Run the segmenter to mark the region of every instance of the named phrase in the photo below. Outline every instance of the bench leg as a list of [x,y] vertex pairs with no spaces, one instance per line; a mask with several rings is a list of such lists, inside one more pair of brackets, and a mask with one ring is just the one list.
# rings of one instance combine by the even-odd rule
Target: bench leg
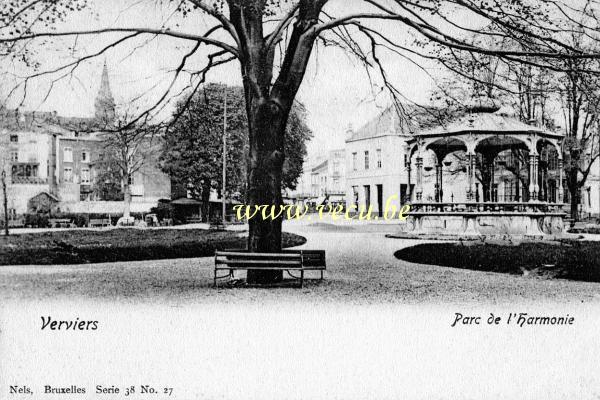
[[213,287],[216,287],[217,283],[217,271],[215,268],[214,273],[214,278]]
[[305,270],[301,270],[301,274],[300,285],[301,289],[303,287],[304,271]]
[[320,273],[320,280],[323,280],[323,270],[321,270]]

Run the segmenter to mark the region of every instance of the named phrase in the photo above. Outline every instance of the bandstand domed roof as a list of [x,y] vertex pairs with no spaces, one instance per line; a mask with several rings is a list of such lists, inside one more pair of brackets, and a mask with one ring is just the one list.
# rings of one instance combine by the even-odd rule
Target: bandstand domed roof
[[560,138],[564,135],[550,131],[544,128],[528,124],[519,120],[514,116],[505,114],[497,107],[492,108],[488,107],[471,108],[465,113],[460,113],[455,117],[450,117],[443,122],[435,126],[430,127],[416,134],[418,136],[436,136],[459,135],[462,133],[469,134],[483,133],[488,134],[492,133],[531,134],[544,137]]
[[442,156],[455,151],[464,150],[468,152],[479,151],[501,151],[509,149],[523,149],[535,153],[540,145],[545,142],[551,143],[559,152],[564,135],[544,128],[522,122],[514,116],[503,112],[500,107],[480,106],[447,113],[448,117],[439,123],[428,127],[413,134],[407,142],[412,154],[419,149],[430,149]]

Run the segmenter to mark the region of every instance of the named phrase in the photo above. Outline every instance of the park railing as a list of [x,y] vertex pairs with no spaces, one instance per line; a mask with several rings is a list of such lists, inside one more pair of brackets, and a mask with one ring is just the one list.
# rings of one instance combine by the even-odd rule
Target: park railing
[[475,214],[522,213],[541,213],[564,214],[564,210],[565,204],[559,203],[535,202],[530,202],[414,202],[410,203],[411,207],[410,214],[454,214],[471,213]]

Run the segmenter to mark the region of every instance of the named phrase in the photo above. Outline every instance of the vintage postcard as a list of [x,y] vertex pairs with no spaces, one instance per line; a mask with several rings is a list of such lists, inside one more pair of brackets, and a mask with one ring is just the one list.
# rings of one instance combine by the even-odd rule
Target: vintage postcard
[[357,399],[600,399],[600,0],[0,0],[0,399],[15,400]]

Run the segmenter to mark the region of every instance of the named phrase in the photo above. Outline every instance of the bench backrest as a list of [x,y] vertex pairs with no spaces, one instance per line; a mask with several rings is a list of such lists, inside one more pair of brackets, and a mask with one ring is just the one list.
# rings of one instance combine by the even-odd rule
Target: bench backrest
[[325,267],[326,265],[325,254],[325,250],[302,250],[301,253],[303,260],[303,266],[310,266],[319,267],[321,266]]
[[95,224],[109,223],[109,219],[92,219],[94,218],[90,219],[90,223]]
[[[299,254],[302,258],[302,262],[303,266],[310,267],[326,267],[326,261],[325,250],[308,250],[304,249],[300,250],[294,249],[288,249],[286,250],[281,250],[280,254]],[[256,253],[251,253],[247,250],[239,250],[225,250],[225,252],[231,252],[247,254],[258,254]]]
[[245,251],[217,251],[215,254],[215,264],[225,264],[229,266],[237,266],[251,269],[256,268],[273,267],[298,268],[302,268],[302,255],[295,253],[253,253]]

